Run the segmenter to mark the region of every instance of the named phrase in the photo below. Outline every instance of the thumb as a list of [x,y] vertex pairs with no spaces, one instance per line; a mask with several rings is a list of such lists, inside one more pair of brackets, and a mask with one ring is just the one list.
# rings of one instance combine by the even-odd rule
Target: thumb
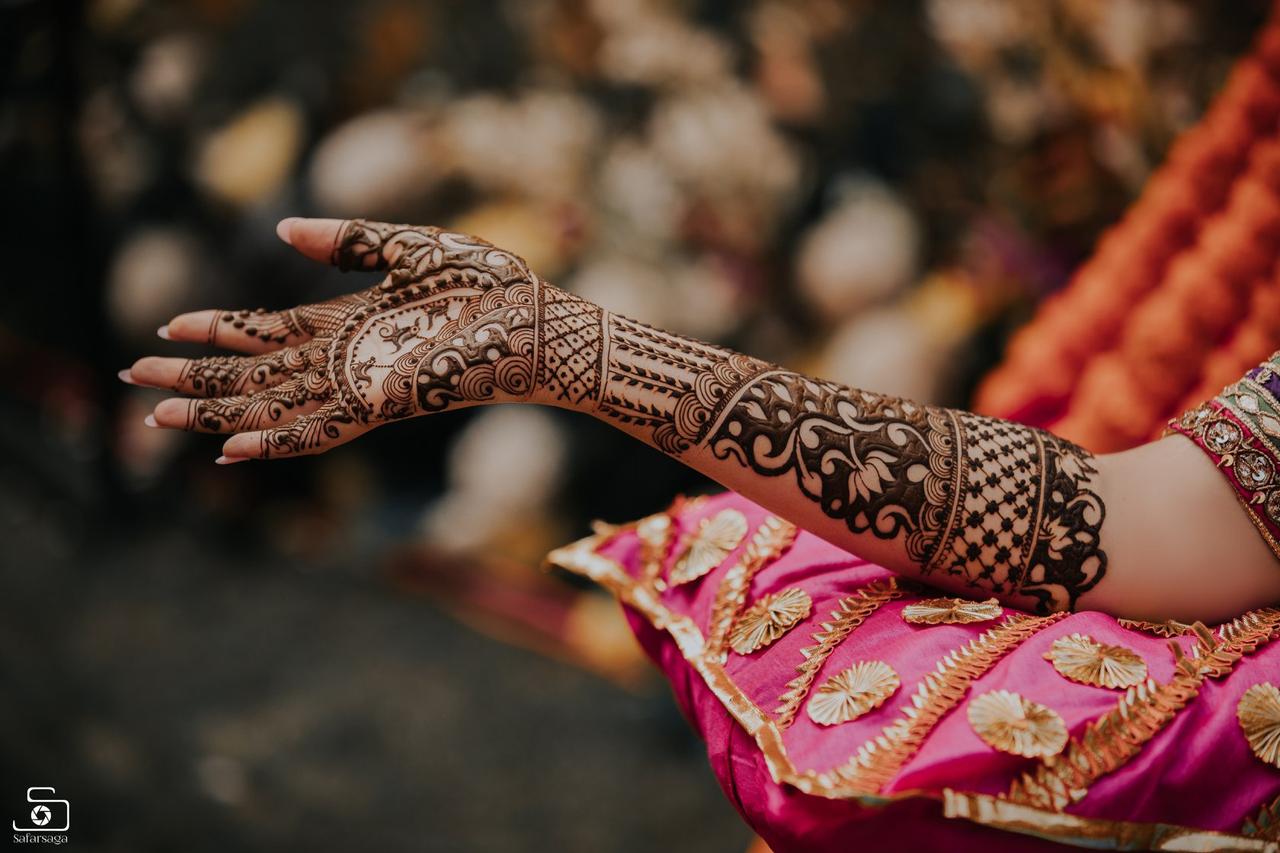
[[337,219],[319,219],[290,217],[280,221],[276,227],[276,233],[281,240],[290,245],[303,255],[313,260],[324,263],[331,263],[342,231],[346,221]]

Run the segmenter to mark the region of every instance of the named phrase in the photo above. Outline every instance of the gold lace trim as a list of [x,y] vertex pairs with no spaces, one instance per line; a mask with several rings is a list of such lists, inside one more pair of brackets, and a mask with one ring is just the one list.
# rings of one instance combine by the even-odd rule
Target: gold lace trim
[[876,581],[858,590],[854,594],[841,599],[829,622],[822,623],[821,630],[811,635],[817,644],[806,648],[801,652],[805,659],[797,668],[798,676],[787,683],[787,690],[779,698],[779,706],[774,710],[775,724],[783,731],[792,725],[822,666],[844,639],[885,603],[906,595],[892,578],[887,581]]
[[1143,620],[1123,619],[1116,619],[1119,625],[1128,629],[1135,630],[1165,638],[1175,638],[1183,635],[1190,629],[1191,625],[1173,620],[1157,622]]
[[1271,841],[1234,834],[1159,823],[1146,823],[1086,817],[1065,813],[1049,815],[1039,809],[987,794],[962,792],[944,788],[942,795],[943,815],[947,818],[959,818],[990,827],[1056,841],[1074,842],[1083,846],[1112,849],[1172,851],[1259,851],[1263,853],[1277,853],[1278,847]]

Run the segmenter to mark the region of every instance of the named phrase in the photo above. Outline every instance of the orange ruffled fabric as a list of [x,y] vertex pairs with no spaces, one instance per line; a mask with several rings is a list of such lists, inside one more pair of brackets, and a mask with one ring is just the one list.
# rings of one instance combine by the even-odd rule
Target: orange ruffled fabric
[[1249,55],[1239,61],[1202,122],[1181,136],[1128,214],[1103,236],[1093,257],[1082,266],[1065,289],[1045,302],[1034,319],[1011,339],[1004,362],[980,386],[973,407],[982,413],[1043,426],[1099,453],[1137,445],[1158,434],[1169,417],[1208,398],[1280,346],[1280,6],[1278,2]]

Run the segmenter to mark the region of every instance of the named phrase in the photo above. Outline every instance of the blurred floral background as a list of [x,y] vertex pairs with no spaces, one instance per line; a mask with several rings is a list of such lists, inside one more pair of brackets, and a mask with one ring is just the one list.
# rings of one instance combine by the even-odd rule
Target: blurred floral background
[[607,599],[536,567],[546,549],[585,533],[591,519],[632,519],[712,485],[593,420],[527,407],[464,412],[392,426],[319,459],[215,468],[218,440],[143,427],[159,395],[119,384],[114,373],[143,354],[180,352],[154,333],[174,313],[208,307],[282,307],[355,289],[362,282],[305,261],[276,240],[273,224],[284,215],[349,216],[448,225],[522,253],[544,277],[626,315],[849,384],[963,406],[1010,336],[1091,252],[1101,231],[1121,217],[1178,134],[1197,121],[1267,12],[1265,2],[1211,4],[1177,0],[373,0],[359,4],[288,0],[0,2],[0,239],[7,264],[0,316],[0,516],[6,537],[0,572],[0,751],[4,802],[17,816],[27,785],[54,784],[73,804],[72,842],[97,849],[384,849],[743,850],[750,835],[716,787],[699,749]]

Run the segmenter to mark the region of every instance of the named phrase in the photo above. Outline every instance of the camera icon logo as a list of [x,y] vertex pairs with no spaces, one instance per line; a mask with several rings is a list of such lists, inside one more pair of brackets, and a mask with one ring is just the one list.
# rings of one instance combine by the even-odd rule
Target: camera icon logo
[[68,800],[53,798],[57,791],[52,787],[28,787],[27,792],[27,801],[32,804],[28,818],[30,825],[23,826],[16,820],[11,822],[13,830],[21,832],[66,832],[70,825],[70,806]]

